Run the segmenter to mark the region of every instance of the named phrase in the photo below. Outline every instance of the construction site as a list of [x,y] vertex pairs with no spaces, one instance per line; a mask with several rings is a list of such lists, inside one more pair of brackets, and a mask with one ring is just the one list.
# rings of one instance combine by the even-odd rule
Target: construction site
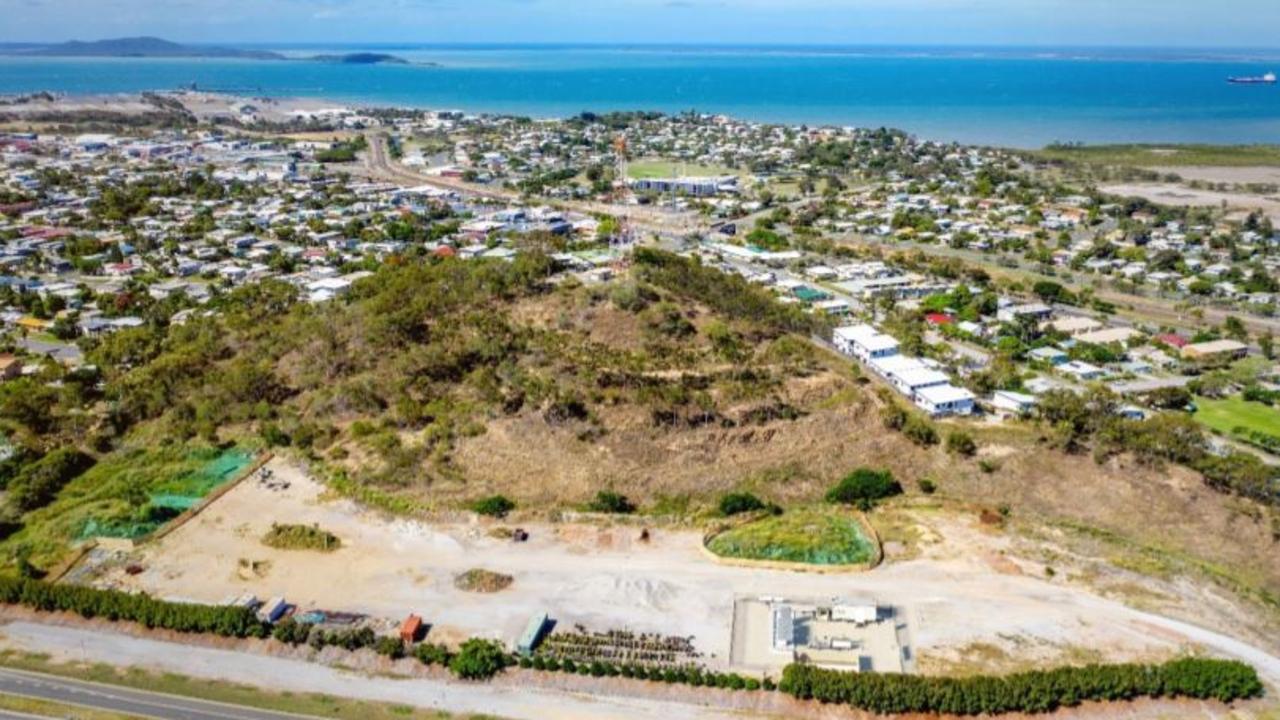
[[731,655],[731,666],[763,672],[776,671],[793,662],[804,662],[831,669],[862,672],[912,672],[914,668],[905,611],[891,606],[882,606],[873,600],[833,598],[824,601],[798,600],[776,597],[741,597],[735,601]]
[[[272,619],[290,617],[337,630],[369,627],[379,634],[395,634],[411,615],[419,619],[414,635],[435,643],[455,644],[469,637],[488,637],[516,650],[542,643],[550,653],[581,656],[583,646],[610,658],[648,652],[657,663],[696,663],[712,669],[772,674],[793,660],[869,672],[921,672],[964,656],[975,646],[994,647],[1018,664],[1052,664],[1086,649],[1118,658],[1147,659],[1174,656],[1190,645],[1189,626],[1127,607],[1078,585],[1031,576],[1007,558],[990,562],[999,541],[968,519],[938,517],[932,530],[944,539],[913,560],[885,564],[868,573],[827,574],[723,566],[704,551],[700,532],[628,524],[522,523],[520,537],[502,522],[482,519],[440,525],[386,516],[334,496],[299,466],[278,457],[164,536],[133,548],[99,549],[75,568],[76,581],[179,601],[251,604]],[[261,540],[275,524],[317,528],[341,542],[330,551],[270,547]],[[493,574],[504,581],[479,588],[458,581],[462,576]],[[531,635],[530,623],[543,618]]]

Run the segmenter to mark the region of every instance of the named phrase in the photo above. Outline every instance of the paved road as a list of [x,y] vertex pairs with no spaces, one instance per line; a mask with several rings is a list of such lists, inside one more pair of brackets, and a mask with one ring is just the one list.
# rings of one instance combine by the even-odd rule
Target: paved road
[[[0,693],[24,696],[138,716],[168,720],[297,720],[303,716],[272,712],[88,682],[0,667]],[[0,719],[30,717],[22,714],[0,714]]]

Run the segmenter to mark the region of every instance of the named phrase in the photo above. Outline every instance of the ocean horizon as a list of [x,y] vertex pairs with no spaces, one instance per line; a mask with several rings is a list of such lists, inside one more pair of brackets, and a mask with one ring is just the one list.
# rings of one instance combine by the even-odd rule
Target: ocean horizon
[[899,128],[928,139],[1018,147],[1037,147],[1056,142],[1111,143],[1280,143],[1280,86],[1228,85],[1227,76],[1260,74],[1280,68],[1280,49],[1242,49],[991,46],[682,45],[498,44],[417,45],[410,43],[348,44],[218,43],[242,48],[273,50],[292,57],[338,52],[389,52],[410,61],[411,65],[359,65],[231,59],[177,58],[59,58],[0,56],[0,95],[47,91],[77,95],[127,93],[184,87],[249,96],[324,98],[345,103],[553,117],[618,110],[721,113],[760,122]]

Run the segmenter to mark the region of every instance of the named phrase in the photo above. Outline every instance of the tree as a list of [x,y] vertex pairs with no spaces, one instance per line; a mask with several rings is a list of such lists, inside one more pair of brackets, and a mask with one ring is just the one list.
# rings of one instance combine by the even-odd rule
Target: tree
[[477,514],[495,518],[502,518],[515,508],[515,503],[501,494],[488,497],[484,498],[473,503],[472,508]]
[[16,511],[23,513],[46,506],[56,498],[60,490],[73,479],[93,465],[93,459],[74,448],[59,448],[40,459],[22,468],[8,485],[8,500]]
[[720,498],[719,507],[720,514],[727,517],[743,513],[761,510],[766,508],[766,504],[753,494],[745,492],[728,493]]
[[868,506],[878,500],[903,493],[902,488],[888,470],[875,470],[867,468],[859,468],[845,477],[835,486],[828,491],[825,498],[828,503],[836,504]]
[[1166,410],[1183,410],[1194,400],[1191,392],[1184,387],[1163,387],[1151,392],[1147,396],[1147,402],[1154,408]]
[[1239,341],[1244,342],[1248,342],[1248,331],[1244,324],[1238,317],[1229,315],[1225,319],[1223,325],[1223,330],[1224,334]]
[[458,652],[449,662],[449,669],[460,678],[468,680],[483,680],[491,678],[503,669],[507,663],[507,657],[501,645],[494,641],[477,638],[472,638],[463,643]]
[[599,491],[592,502],[588,504],[588,509],[595,512],[614,514],[629,514],[635,511],[636,507],[626,496],[612,491]]

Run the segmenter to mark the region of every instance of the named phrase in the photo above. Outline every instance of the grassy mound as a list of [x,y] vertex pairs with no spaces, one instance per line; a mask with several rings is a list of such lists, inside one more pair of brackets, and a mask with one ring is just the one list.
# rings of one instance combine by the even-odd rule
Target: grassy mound
[[513,581],[512,576],[478,568],[474,568],[456,577],[454,581],[455,587],[466,592],[489,593],[499,592],[509,587]]
[[818,565],[853,565],[871,561],[875,556],[875,543],[866,533],[856,517],[848,513],[822,510],[794,510],[779,516],[768,517],[733,528],[714,536],[707,544],[709,550],[719,556],[740,559],[800,563]]
[[331,533],[316,526],[312,526],[292,524],[273,524],[271,529],[262,538],[263,544],[273,548],[287,550],[311,550],[323,552],[331,552],[341,548],[341,542],[339,538]]

